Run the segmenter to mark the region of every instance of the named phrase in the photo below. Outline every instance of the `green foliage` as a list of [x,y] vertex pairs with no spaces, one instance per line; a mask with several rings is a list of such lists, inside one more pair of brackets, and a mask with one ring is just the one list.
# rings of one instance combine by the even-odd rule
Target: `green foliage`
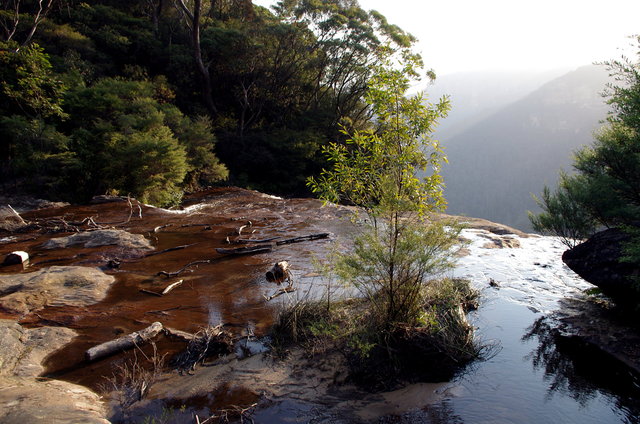
[[[605,62],[617,83],[609,85],[606,92],[612,111],[605,126],[595,133],[595,140],[593,144],[576,152],[574,161],[575,175],[570,176],[562,175],[559,187],[553,194],[545,187],[540,204],[544,211],[538,215],[529,214],[536,230],[561,236],[570,247],[575,243],[571,238],[580,239],[590,236],[600,227],[622,227],[633,233],[640,220],[640,65],[624,58],[619,61]],[[628,247],[626,259],[632,258],[640,248],[640,238],[634,237]],[[640,37],[637,45],[640,50]]]
[[529,212],[529,217],[535,231],[551,234],[560,237],[564,244],[572,248],[593,233],[596,227],[596,223],[589,212],[584,206],[582,202],[588,194],[583,192],[584,187],[580,176],[569,176],[563,173],[560,176],[560,184],[553,194],[548,187],[544,187],[541,199],[533,197],[544,212],[537,215]]
[[16,113],[22,113],[29,116],[56,117],[62,118],[66,115],[62,112],[62,95],[65,88],[61,82],[52,72],[48,56],[44,53],[43,49],[35,43],[15,51],[18,46],[14,43],[0,42],[0,112],[4,115]]
[[[71,177],[45,176],[61,192],[67,192],[73,201],[107,190],[147,192],[139,186],[110,177],[107,161],[117,157],[106,148],[128,149],[125,135],[136,134],[137,139],[156,140],[154,149],[159,149],[160,132],[148,133],[153,128],[168,127],[186,155],[186,173],[182,182],[178,182],[181,169],[171,179],[172,190],[193,190],[229,177],[230,181],[269,191],[290,194],[309,194],[305,183],[307,175],[316,175],[327,162],[320,149],[330,140],[343,140],[346,135],[339,132],[338,122],[344,122],[349,132],[371,128],[371,105],[364,100],[376,65],[390,52],[408,54],[416,40],[376,12],[367,12],[351,1],[283,1],[274,14],[245,0],[201,2],[198,32],[179,3],[103,1],[88,0],[69,7],[51,8],[36,22],[37,1],[21,4],[18,23],[12,8],[0,11],[0,18],[9,30],[17,23],[13,40],[24,41],[23,45],[4,42],[0,46],[0,116],[38,119],[68,140],[63,148],[56,151],[75,164],[67,166]],[[2,165],[5,177],[15,182],[24,177],[26,171],[13,167],[14,159]],[[10,137],[12,150],[31,135],[20,136],[13,128]],[[180,156],[179,149],[164,149],[166,154]],[[71,178],[73,186],[63,190],[63,182]],[[52,155],[53,151],[17,150]],[[192,2],[185,2],[187,12],[196,5]],[[124,136],[117,142],[110,142],[118,133]]]
[[226,178],[226,171],[212,152],[214,140],[209,121],[205,119],[193,121],[184,115],[174,106],[162,102],[168,95],[162,81],[133,81],[120,79],[106,78],[89,87],[80,87],[67,93],[67,102],[72,117],[69,124],[73,129],[73,142],[85,167],[83,174],[87,179],[85,184],[93,193],[109,191],[132,195],[143,201],[159,205],[175,204],[181,197],[181,189],[187,173],[191,173],[191,184],[201,179],[211,182]]
[[[442,193],[442,180],[439,172],[444,156],[438,142],[429,138],[437,119],[445,115],[449,107],[445,98],[435,105],[425,105],[421,96],[405,97],[411,76],[416,74],[421,64],[417,56],[402,54],[402,69],[394,68],[389,58],[379,67],[371,80],[366,98],[375,116],[376,130],[356,131],[345,145],[333,143],[324,150],[333,169],[323,171],[319,178],[309,180],[310,188],[327,201],[347,201],[363,207],[369,218],[360,235],[355,238],[353,252],[339,257],[335,264],[337,275],[344,281],[354,284],[369,301],[377,325],[388,329],[399,323],[414,325],[420,319],[426,282],[433,276],[451,266],[451,249],[457,242],[456,226],[425,220],[429,213],[441,209],[445,203]],[[420,170],[426,175],[422,180],[415,175]]]

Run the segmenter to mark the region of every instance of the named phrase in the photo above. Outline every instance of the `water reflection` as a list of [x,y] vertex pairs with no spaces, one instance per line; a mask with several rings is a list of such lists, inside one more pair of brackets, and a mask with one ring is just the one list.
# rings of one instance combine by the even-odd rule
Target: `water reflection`
[[584,408],[595,399],[604,397],[615,404],[617,408],[625,414],[626,422],[640,422],[640,376],[628,367],[593,345],[587,342],[581,337],[563,334],[557,327],[557,322],[548,317],[541,317],[532,324],[522,338],[523,341],[536,340],[539,346],[526,357],[532,361],[533,369],[544,372],[544,378],[548,383],[548,390],[547,394],[549,398],[559,393],[571,397]]

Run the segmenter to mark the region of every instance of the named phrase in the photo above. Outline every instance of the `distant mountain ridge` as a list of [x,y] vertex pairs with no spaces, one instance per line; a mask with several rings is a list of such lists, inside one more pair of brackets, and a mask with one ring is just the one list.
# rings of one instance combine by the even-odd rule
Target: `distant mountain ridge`
[[[441,141],[450,162],[443,170],[446,186],[445,195],[449,203],[448,213],[484,218],[526,231],[531,230],[526,211],[538,209],[530,193],[540,193],[544,185],[555,185],[560,169],[570,170],[572,155],[577,148],[591,143],[593,134],[607,114],[608,109],[601,95],[609,78],[605,67],[591,65],[579,68],[549,81],[521,98],[492,111],[491,106],[471,108],[459,112],[460,119],[439,128],[436,135]],[[500,104],[499,96],[493,99],[493,104]],[[486,99],[483,104],[492,105],[491,99]]]

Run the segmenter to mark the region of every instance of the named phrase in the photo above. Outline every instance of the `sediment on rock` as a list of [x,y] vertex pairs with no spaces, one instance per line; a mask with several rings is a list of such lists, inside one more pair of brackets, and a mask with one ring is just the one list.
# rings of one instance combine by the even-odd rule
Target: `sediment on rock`
[[53,306],[83,306],[96,303],[104,298],[115,278],[104,273],[100,269],[78,266],[54,266],[29,273],[13,274],[5,274],[0,276],[0,308],[15,314],[26,314],[32,311],[40,309],[46,305]]

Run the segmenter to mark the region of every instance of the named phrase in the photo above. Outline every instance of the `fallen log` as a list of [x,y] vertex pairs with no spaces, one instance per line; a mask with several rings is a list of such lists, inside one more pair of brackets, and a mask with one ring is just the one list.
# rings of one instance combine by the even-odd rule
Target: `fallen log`
[[155,322],[146,328],[123,337],[100,344],[89,349],[85,353],[85,357],[89,362],[115,353],[124,350],[134,347],[149,341],[156,336],[163,329],[163,325],[159,322]]
[[326,238],[330,236],[330,233],[317,233],[319,234],[314,234],[287,239],[275,242],[277,246],[288,244],[314,240]]
[[231,249],[220,248],[216,248],[217,252],[224,255],[233,255],[254,254],[271,252],[273,247],[271,246],[250,246]]

